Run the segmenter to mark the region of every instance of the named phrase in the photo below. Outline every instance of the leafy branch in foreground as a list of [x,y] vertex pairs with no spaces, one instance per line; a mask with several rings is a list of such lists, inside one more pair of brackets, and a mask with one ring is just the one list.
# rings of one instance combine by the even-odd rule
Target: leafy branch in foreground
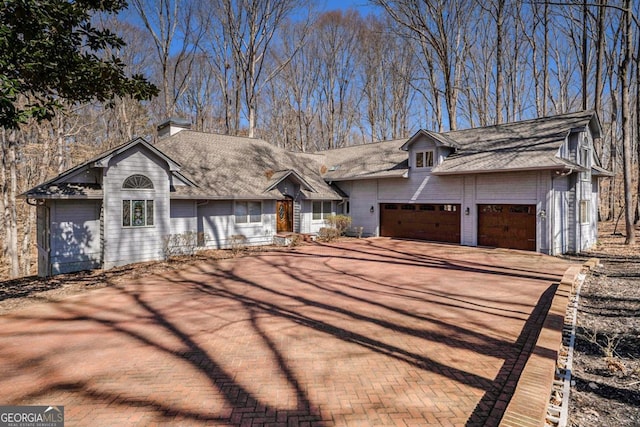
[[[106,50],[118,50],[125,45],[124,41],[109,29],[97,28],[92,24],[92,16],[102,13],[116,13],[126,7],[126,2],[119,0],[89,0],[78,2],[62,0],[10,0],[0,3],[0,127],[8,129],[15,128],[33,118],[37,120],[50,119],[64,102],[83,102],[94,100],[107,103],[114,98],[129,95],[138,100],[150,99],[158,93],[158,89],[139,74],[129,76],[125,75],[125,65],[118,57],[103,55]],[[26,97],[27,102],[21,102],[21,96]]]

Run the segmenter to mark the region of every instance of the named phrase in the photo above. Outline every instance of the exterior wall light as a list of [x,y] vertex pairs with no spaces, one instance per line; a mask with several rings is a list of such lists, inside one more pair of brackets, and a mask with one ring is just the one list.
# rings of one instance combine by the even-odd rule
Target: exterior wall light
[[373,204],[370,208],[370,213],[373,214],[375,210]]
[[470,215],[470,209],[471,208],[467,207],[465,209],[465,215]]

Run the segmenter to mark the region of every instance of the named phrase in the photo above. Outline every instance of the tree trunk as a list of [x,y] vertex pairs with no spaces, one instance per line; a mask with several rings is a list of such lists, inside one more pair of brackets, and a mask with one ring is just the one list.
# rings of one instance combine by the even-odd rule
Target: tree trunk
[[495,93],[496,101],[496,113],[495,124],[499,124],[503,123],[503,88],[504,84],[503,67],[503,32],[504,10],[504,6],[505,0],[498,0],[497,4],[496,23],[496,95]]
[[24,276],[29,276],[31,273],[31,257],[30,251],[31,245],[32,225],[36,220],[34,207],[28,206],[27,214],[25,220],[24,218],[22,244],[21,253],[20,257],[22,261],[22,270],[21,274]]
[[10,264],[10,277],[13,278],[19,277],[20,271],[18,252],[17,211],[16,206],[17,184],[16,155],[16,135],[15,131],[8,131],[8,136],[6,130],[2,128],[3,169],[5,174],[8,169],[9,173],[8,176],[5,175],[4,184],[2,190],[4,209],[3,213],[4,217],[7,258]]
[[624,24],[623,39],[623,59],[620,65],[619,72],[619,76],[621,87],[622,132],[623,138],[623,167],[625,210],[625,219],[626,235],[625,244],[630,245],[635,244],[635,233],[633,221],[633,214],[634,210],[633,201],[632,176],[632,158],[633,154],[632,139],[632,127],[630,101],[630,84],[629,71],[631,63],[632,43],[632,19],[631,0],[625,0],[624,5],[623,26]]
[[582,6],[583,10],[582,33],[582,62],[581,66],[582,78],[582,110],[587,110],[588,106],[588,60],[588,41],[587,28],[588,10],[588,6],[586,2]]
[[599,117],[601,117],[602,111],[602,96],[604,83],[603,80],[603,68],[605,48],[606,33],[605,32],[605,20],[607,7],[607,0],[601,0],[601,5],[599,6],[597,36],[597,56],[595,76],[594,108]]
[[542,112],[543,116],[547,116],[547,102],[549,83],[549,41],[548,37],[549,29],[549,4],[548,0],[545,0],[544,6],[543,19],[544,34],[543,57],[543,85],[542,108]]
[[[636,74],[635,114],[636,120],[636,151],[640,157],[640,31],[638,31],[638,36],[636,50],[635,62]],[[636,203],[634,221],[636,225],[640,222],[640,172],[638,176],[636,192]]]

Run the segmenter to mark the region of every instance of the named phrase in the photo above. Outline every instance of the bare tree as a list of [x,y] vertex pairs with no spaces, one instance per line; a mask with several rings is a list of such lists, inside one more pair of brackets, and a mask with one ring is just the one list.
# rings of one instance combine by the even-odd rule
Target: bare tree
[[[466,0],[455,1],[439,0],[426,2],[418,0],[372,0],[374,4],[382,6],[395,22],[408,30],[407,33],[414,42],[418,42],[424,46],[423,51],[429,50],[433,51],[435,63],[438,67],[438,73],[441,77],[448,118],[449,129],[454,131],[457,127],[457,105],[461,84],[463,62],[466,56],[469,46],[466,31],[466,21],[474,15],[474,3]],[[425,56],[426,61],[431,59]]]
[[622,55],[622,61],[620,62],[618,72],[620,81],[621,95],[621,104],[623,147],[623,170],[624,190],[625,212],[625,223],[626,233],[625,244],[630,245],[635,244],[635,233],[633,221],[634,207],[633,209],[632,176],[632,158],[633,154],[632,137],[632,123],[631,110],[630,87],[632,55],[633,50],[632,41],[632,17],[631,0],[624,0],[621,24],[623,29],[622,34],[623,38]]
[[10,277],[18,277],[20,274],[20,267],[18,255],[18,224],[16,203],[17,189],[17,131],[0,128],[1,135],[0,166],[0,204],[2,220],[2,224],[4,229],[4,239],[2,245],[2,251],[7,259],[10,266]]
[[176,111],[176,104],[188,86],[190,73],[198,46],[204,34],[205,24],[195,25],[198,21],[194,19],[194,6],[191,0],[133,0],[132,4],[138,13],[146,29],[152,38],[158,62],[162,93],[162,107],[160,113],[167,117],[173,116]]
[[[248,133],[250,137],[254,137],[257,120],[258,98],[264,84],[277,75],[291,58],[286,58],[285,63],[273,64],[271,68],[267,69],[267,54],[278,31],[292,13],[301,7],[303,3],[299,0],[214,0],[213,5],[221,12],[218,18],[224,32],[225,42],[229,46],[237,79],[236,84],[241,82],[243,91],[243,100],[247,111]],[[236,96],[236,106],[239,101]]]
[[358,12],[350,10],[346,12],[336,11],[328,12],[322,15],[316,24],[314,41],[317,45],[317,50],[320,61],[319,92],[319,99],[323,108],[319,108],[320,132],[320,149],[334,148],[347,145],[352,128],[356,123],[356,119],[360,97],[355,93],[357,81],[355,64],[359,49],[357,33],[362,27],[362,19]]
[[408,119],[412,95],[411,82],[414,78],[415,70],[415,52],[405,41],[394,33],[387,30],[388,23],[373,15],[367,17],[360,33],[360,52],[356,51],[359,72],[361,73],[362,89],[365,103],[362,121],[368,122],[370,135],[372,141],[398,138],[407,136]]

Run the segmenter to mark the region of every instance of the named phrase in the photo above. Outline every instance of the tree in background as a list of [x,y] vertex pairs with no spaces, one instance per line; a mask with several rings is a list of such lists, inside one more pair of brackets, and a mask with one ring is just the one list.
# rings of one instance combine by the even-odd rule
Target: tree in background
[[17,277],[20,273],[18,254],[18,215],[16,205],[18,186],[17,152],[19,127],[32,119],[37,122],[53,118],[57,112],[74,103],[95,100],[107,103],[117,97],[131,96],[137,99],[149,99],[157,94],[157,88],[139,74],[128,76],[125,72],[125,64],[115,55],[108,57],[100,56],[107,49],[118,49],[124,45],[123,39],[108,29],[95,27],[91,18],[101,13],[114,14],[124,8],[126,3],[116,0],[73,2],[61,0],[6,0],[0,6],[0,126],[2,130],[0,160],[2,171],[0,175],[0,210],[5,237],[2,241],[2,251],[8,258],[11,266],[10,277]]

